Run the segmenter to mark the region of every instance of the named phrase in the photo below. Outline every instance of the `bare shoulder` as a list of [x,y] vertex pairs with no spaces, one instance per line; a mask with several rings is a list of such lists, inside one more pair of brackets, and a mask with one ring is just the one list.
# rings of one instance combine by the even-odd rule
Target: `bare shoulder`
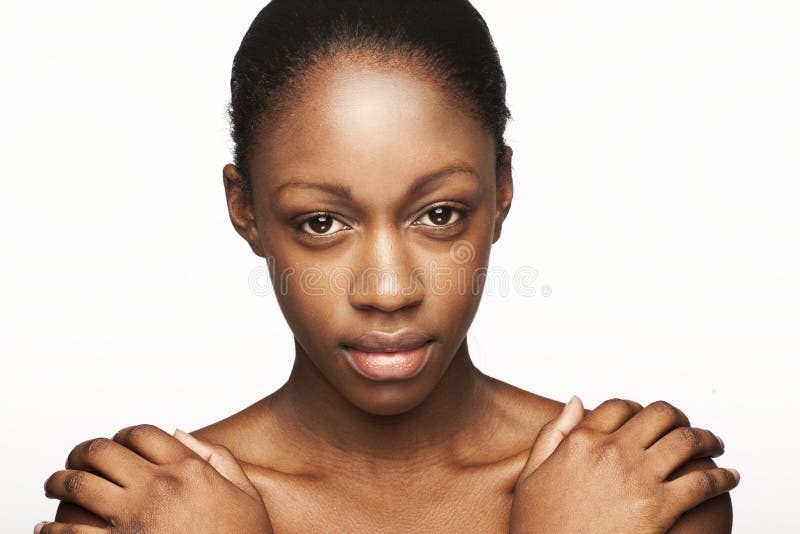
[[207,442],[223,446],[230,450],[240,463],[266,468],[281,464],[283,459],[281,451],[286,449],[282,446],[286,440],[282,430],[279,425],[274,424],[274,419],[272,411],[272,396],[270,395],[223,419],[188,433]]
[[509,416],[513,418],[519,418],[531,425],[540,427],[558,415],[565,403],[539,395],[495,378],[489,377],[495,389],[498,402],[505,407]]
[[492,432],[502,437],[501,446],[507,451],[516,451],[515,454],[527,457],[527,453],[544,425],[557,416],[564,406],[564,402],[548,398],[523,389],[493,377],[488,377],[493,391],[492,422]]

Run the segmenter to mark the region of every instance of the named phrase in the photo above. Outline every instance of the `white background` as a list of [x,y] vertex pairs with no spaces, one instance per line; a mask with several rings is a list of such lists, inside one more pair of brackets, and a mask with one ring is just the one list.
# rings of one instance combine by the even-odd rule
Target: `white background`
[[[694,424],[722,435],[728,450],[717,462],[741,470],[742,484],[732,493],[736,533],[779,533],[800,527],[795,501],[798,470],[797,384],[800,349],[798,210],[800,167],[800,4],[792,1],[522,1],[476,0],[493,33],[508,78],[516,197],[503,236],[492,252],[492,264],[512,272],[525,265],[538,269],[537,296],[487,294],[469,336],[474,358],[483,372],[559,401],[577,393],[590,409],[609,397],[627,397],[645,404],[662,398],[683,409]],[[231,227],[225,205],[221,169],[231,158],[225,110],[232,57],[262,2],[149,2],[14,2],[4,5],[0,31],[2,193],[0,197],[0,326],[2,433],[0,456],[3,460],[0,517],[1,532],[28,532],[36,521],[53,518],[57,502],[44,499],[42,484],[78,442],[139,423],[191,430],[225,417],[273,391],[286,380],[292,361],[292,337],[272,296],[256,296],[248,286],[248,275],[263,264]]]

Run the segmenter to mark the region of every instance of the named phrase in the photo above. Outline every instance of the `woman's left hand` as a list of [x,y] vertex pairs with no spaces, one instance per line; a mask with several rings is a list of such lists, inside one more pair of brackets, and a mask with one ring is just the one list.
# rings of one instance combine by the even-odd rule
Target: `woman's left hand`
[[204,442],[179,431],[173,436],[152,425],[139,425],[120,430],[113,439],[97,438],[81,443],[71,451],[64,469],[56,472],[45,481],[45,496],[76,504],[104,519],[109,524],[106,528],[84,525],[71,525],[55,522],[37,525],[36,534],[56,534],[60,533],[87,534],[142,532],[160,533],[193,532],[272,534],[273,530],[262,498],[231,453],[224,447]]

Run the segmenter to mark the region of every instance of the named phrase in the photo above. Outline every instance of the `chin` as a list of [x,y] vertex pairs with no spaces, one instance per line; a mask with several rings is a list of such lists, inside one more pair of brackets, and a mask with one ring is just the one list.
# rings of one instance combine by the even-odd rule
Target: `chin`
[[391,416],[403,414],[412,410],[421,404],[430,393],[429,389],[421,390],[418,384],[413,386],[407,382],[386,383],[378,385],[372,384],[367,385],[365,390],[354,392],[345,395],[353,404],[363,411],[373,415],[382,416]]

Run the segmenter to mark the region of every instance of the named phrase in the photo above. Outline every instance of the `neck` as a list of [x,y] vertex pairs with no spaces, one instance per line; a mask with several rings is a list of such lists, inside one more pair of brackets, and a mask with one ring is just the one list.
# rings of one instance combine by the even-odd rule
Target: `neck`
[[468,456],[482,445],[478,434],[489,406],[490,394],[488,377],[477,369],[470,358],[465,338],[438,384],[421,403],[410,410],[396,415],[378,415],[366,412],[352,403],[335,389],[297,344],[294,366],[288,380],[276,394],[274,406],[283,428],[302,433],[302,443],[314,443],[313,453],[317,461],[329,458],[333,465],[352,465],[353,460],[371,465],[387,463],[435,463],[444,458],[451,459]]

